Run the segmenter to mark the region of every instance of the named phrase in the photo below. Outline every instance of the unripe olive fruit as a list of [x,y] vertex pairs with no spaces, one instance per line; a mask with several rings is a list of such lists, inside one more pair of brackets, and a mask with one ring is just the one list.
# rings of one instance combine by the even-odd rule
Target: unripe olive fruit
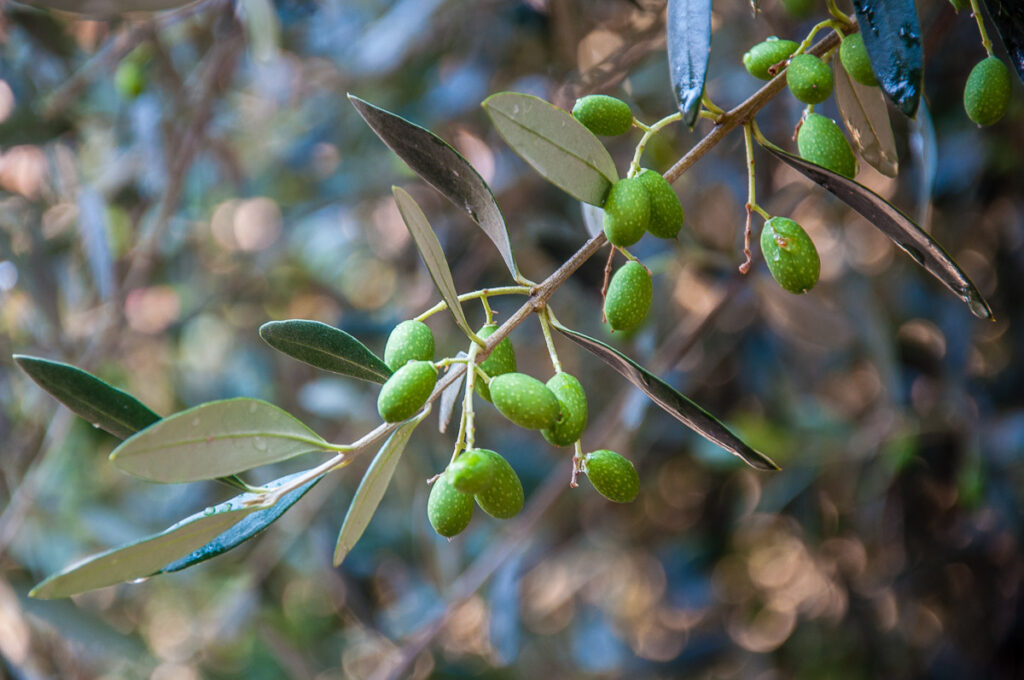
[[145,88],[146,80],[143,66],[137,61],[133,59],[126,59],[119,64],[114,76],[114,82],[117,92],[122,96],[128,99],[134,99],[140,95]]
[[[498,344],[487,358],[480,363],[479,367],[491,378],[507,373],[515,372],[517,368],[514,347],[507,336]],[[490,390],[483,380],[477,380],[475,384],[477,393],[487,401],[491,401]],[[498,324],[487,324],[476,333],[481,339],[488,339],[498,328]]]
[[783,3],[788,13],[797,18],[801,18],[806,16],[813,10],[814,0],[782,0]]
[[571,114],[594,134],[605,136],[615,136],[623,134],[629,131],[633,123],[633,116],[629,106],[623,101],[617,98],[605,95],[590,95],[577,99]]
[[605,316],[612,329],[616,331],[626,331],[639,327],[645,319],[649,310],[653,294],[653,286],[650,275],[643,265],[634,261],[629,261],[614,274],[611,280],[605,297],[604,310]]
[[560,405],[554,393],[543,383],[529,375],[518,373],[507,373],[491,380],[489,387],[493,403],[504,416],[514,423],[527,429],[539,430],[553,426],[561,417]]
[[405,320],[397,325],[390,334],[386,343],[384,355],[384,362],[393,371],[397,371],[409,361],[415,360],[432,361],[434,357],[434,337],[430,328],[423,322],[416,320]]
[[998,122],[1005,114],[1009,106],[1011,91],[1011,75],[1005,63],[996,57],[990,56],[977,63],[967,79],[964,91],[964,108],[969,118],[979,126],[987,126]]
[[790,90],[797,99],[808,104],[818,104],[828,98],[832,91],[833,85],[833,75],[830,67],[816,56],[808,54],[802,54],[792,58],[787,69],[787,84]]
[[491,484],[483,491],[475,495],[476,502],[487,514],[499,519],[507,519],[513,517],[521,511],[525,498],[523,489],[520,479],[509,463],[502,456],[491,450],[479,449],[491,457],[494,464],[494,474]]
[[639,492],[639,477],[632,462],[615,452],[606,449],[602,449],[586,454],[583,459],[582,467],[591,483],[600,494],[613,502],[622,503],[632,502],[637,496]]
[[446,473],[454,487],[462,493],[471,495],[484,491],[493,481],[496,465],[489,452],[479,449],[466,449],[449,466]]
[[624,248],[632,245],[641,239],[649,223],[651,206],[648,193],[642,182],[637,177],[621,179],[613,185],[604,204],[603,230],[608,239],[613,245]]
[[462,532],[471,521],[474,509],[473,497],[460,492],[453,486],[451,476],[447,473],[443,473],[433,484],[428,497],[427,512],[428,518],[432,526],[438,534],[450,538]]
[[796,294],[804,293],[813,288],[818,279],[820,271],[820,260],[815,246],[803,228],[793,220],[783,217],[773,217],[765,223],[761,236],[761,248],[770,273],[783,289]]
[[644,169],[636,176],[647,192],[650,203],[650,213],[647,230],[656,237],[667,239],[676,238],[683,224],[684,218],[684,211],[676,193],[669,182],[659,173],[649,169]]
[[773,36],[764,41],[753,46],[742,58],[744,66],[751,75],[763,80],[769,80],[775,76],[769,71],[770,67],[788,58],[800,46],[796,42],[777,38]]
[[854,33],[843,38],[840,48],[840,60],[847,73],[857,82],[867,86],[878,86],[879,83],[875,75],[863,41],[862,33]]
[[802,158],[851,179],[857,174],[857,162],[849,143],[839,126],[831,119],[816,113],[812,113],[807,115],[798,132],[797,143],[799,154]]
[[560,421],[550,427],[541,430],[542,434],[548,442],[555,446],[567,446],[572,444],[580,438],[587,424],[588,412],[586,396],[582,386],[576,377],[564,372],[559,372],[545,384],[555,395],[559,403],[562,416]]
[[384,421],[390,423],[403,421],[416,414],[426,402],[433,390],[437,379],[437,370],[430,361],[411,361],[399,369],[384,383],[378,397],[377,405],[379,414]]

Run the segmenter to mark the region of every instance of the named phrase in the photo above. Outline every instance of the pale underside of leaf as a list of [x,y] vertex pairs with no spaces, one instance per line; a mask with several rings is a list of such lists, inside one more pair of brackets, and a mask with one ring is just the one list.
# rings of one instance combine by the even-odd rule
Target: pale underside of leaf
[[837,50],[833,60],[836,99],[844,123],[851,136],[853,147],[865,161],[881,173],[890,177],[896,177],[898,173],[898,157],[895,138],[891,126],[885,97],[879,88],[864,85],[851,78],[842,65]]
[[[444,388],[438,401],[439,405],[438,412],[439,432],[444,433],[448,427],[466,375],[466,366],[463,364],[454,364],[448,367],[448,372],[454,373],[457,376],[451,384]],[[455,358],[465,358],[468,356],[465,352],[460,351]]]
[[581,202],[581,209],[584,225],[587,232],[590,237],[596,236],[603,231],[603,227],[604,211],[598,207],[587,203]]
[[19,0],[26,4],[51,9],[69,12],[96,18],[112,18],[126,13],[145,12],[154,12],[172,9],[191,4],[198,0]]
[[206,403],[170,416],[129,438],[111,453],[112,462],[126,472],[151,481],[170,483],[190,482],[225,476],[288,459],[301,454],[326,449],[326,442],[314,432],[282,409],[261,400],[240,398]]
[[333,559],[334,566],[340,565],[365,531],[377,509],[389,485],[402,454],[416,426],[426,417],[430,410],[429,404],[422,412],[396,429],[379,450],[367,469],[361,482],[353,498],[339,533]]
[[595,205],[602,205],[610,186],[619,179],[614,163],[603,144],[570,114],[537,97],[516,92],[504,92],[493,95],[484,101],[483,105],[500,135],[513,150],[546,179],[579,200]]
[[442,298],[446,303],[458,326],[471,338],[474,334],[469,325],[461,306],[450,269],[436,234],[416,201],[401,187],[393,186],[392,190],[401,215]]

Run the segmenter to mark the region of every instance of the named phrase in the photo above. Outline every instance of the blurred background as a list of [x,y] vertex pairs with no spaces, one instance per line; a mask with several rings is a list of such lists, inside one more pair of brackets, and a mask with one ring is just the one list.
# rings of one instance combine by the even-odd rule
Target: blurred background
[[[899,178],[889,180],[863,163],[859,179],[915,217],[965,269],[994,308],[996,323],[974,319],[965,305],[845,206],[758,150],[758,197],[769,213],[792,216],[808,230],[822,255],[821,283],[804,297],[783,292],[760,263],[740,277],[746,182],[741,134],[735,132],[675,184],[688,216],[677,243],[647,238],[633,250],[655,273],[655,308],[646,327],[626,338],[600,328],[601,255],[557,291],[551,305],[564,323],[611,342],[716,414],[785,469],[761,474],[686,430],[602,364],[557,339],[563,361],[587,389],[592,415],[584,447],[616,449],[637,463],[643,490],[633,505],[609,504],[588,485],[569,490],[570,454],[509,423],[478,399],[478,443],[501,450],[523,478],[529,504],[520,518],[502,523],[478,513],[466,533],[450,543],[434,534],[425,518],[426,479],[444,468],[455,436],[420,426],[368,531],[340,568],[330,566],[337,531],[372,451],[323,481],[266,533],[236,550],[187,571],[51,602],[27,599],[30,586],[78,558],[145,536],[232,494],[213,483],[162,487],[130,478],[105,463],[116,440],[74,416],[15,368],[14,351],[68,361],[130,391],[163,416],[213,398],[265,398],[291,411],[331,441],[350,441],[376,425],[376,387],[325,374],[276,353],[258,339],[258,325],[273,319],[310,318],[338,325],[380,353],[390,328],[438,299],[391,199],[390,185],[401,184],[420,201],[440,236],[460,291],[511,283],[497,252],[465,215],[412,175],[364,125],[345,97],[349,91],[433,130],[458,147],[495,189],[524,275],[540,281],[587,239],[579,205],[524,166],[495,135],[478,103],[492,92],[518,89],[569,107],[581,93],[604,92],[625,98],[648,123],[672,112],[661,0],[206,0],[169,13],[94,20],[3,2],[0,28],[0,677],[23,678],[703,678],[1021,678],[1024,637],[1021,540],[1024,439],[1024,89],[1015,77],[1011,113],[995,127],[978,130],[963,113],[961,91],[970,68],[984,56],[973,19],[944,0],[919,1],[927,67],[924,100],[916,121],[892,115],[901,158]],[[745,0],[716,0],[708,93],[719,106],[732,107],[761,86],[741,68],[742,52],[772,34],[799,40],[826,12],[823,0],[762,0],[756,18]],[[644,164],[663,172],[710,128],[703,120],[693,132],[673,126],[649,146]],[[757,117],[765,134],[787,149],[802,107],[784,92]],[[545,379],[551,374],[539,329],[531,319],[512,334],[522,370]],[[464,348],[464,337],[440,314],[432,322],[441,356]],[[632,137],[608,142],[621,169],[631,158]],[[309,462],[295,461],[251,476],[262,482]],[[516,298],[495,299],[500,320],[515,310]],[[818,110],[839,119],[833,99]]]

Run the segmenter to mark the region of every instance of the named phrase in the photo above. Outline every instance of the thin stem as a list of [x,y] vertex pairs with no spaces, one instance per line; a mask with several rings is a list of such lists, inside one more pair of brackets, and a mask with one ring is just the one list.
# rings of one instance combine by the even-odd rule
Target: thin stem
[[[475,443],[475,417],[473,405],[476,371],[475,370],[467,372],[465,387],[465,392],[463,404],[463,415],[465,423],[465,448],[473,448]],[[479,350],[478,346],[474,344],[470,347],[468,361],[476,369],[476,356]]]
[[810,31],[805,39],[800,44],[795,52],[791,56],[796,56],[803,53],[811,44],[815,36],[819,31],[827,28],[831,28],[838,31],[842,26],[834,19],[826,19],[815,25]]
[[444,368],[456,364],[467,364],[469,359],[457,357],[449,357],[433,362],[433,365],[438,369]]
[[989,38],[985,27],[978,0],[970,0],[972,15],[976,21],[981,39],[982,45],[989,57],[993,57],[993,44]]
[[[482,289],[475,291],[459,295],[457,299],[461,302],[469,300],[493,296],[517,294],[522,295],[529,295],[532,289],[530,286],[506,286],[504,287]],[[437,313],[445,310],[449,307],[446,302],[442,301],[435,305],[414,318],[419,321],[423,321]]]
[[638,258],[625,248],[615,247],[616,251],[617,250],[627,259],[634,262],[640,262],[639,258]]
[[711,112],[717,115],[721,115],[726,112],[714,103],[706,93],[702,93],[702,102],[703,106]]
[[606,323],[607,319],[604,310],[604,304],[609,284],[614,256],[617,249],[613,246],[610,249],[608,258],[604,270],[603,284],[601,289],[602,311],[602,323]]
[[540,323],[547,348],[551,361],[556,373],[561,373],[563,370],[555,347],[550,329],[547,306],[544,309],[538,312],[537,316]]
[[581,440],[577,440],[574,444],[575,451],[572,461],[572,470],[569,487],[573,488],[577,488],[578,484],[577,480],[578,476],[581,471],[581,467],[584,454],[583,455]]
[[834,0],[827,0],[827,7],[830,14],[836,21],[841,23],[846,32],[850,32],[850,29],[853,28],[849,19],[835,4]]
[[682,116],[681,112],[677,112],[664,118],[650,126],[644,128],[644,133],[637,145],[634,155],[627,177],[634,177],[639,171],[641,158],[648,141],[662,129],[670,124],[681,120]]
[[480,300],[485,312],[486,320],[486,324],[492,324],[494,316],[493,311],[490,306],[488,296],[485,289],[485,294],[480,297]]

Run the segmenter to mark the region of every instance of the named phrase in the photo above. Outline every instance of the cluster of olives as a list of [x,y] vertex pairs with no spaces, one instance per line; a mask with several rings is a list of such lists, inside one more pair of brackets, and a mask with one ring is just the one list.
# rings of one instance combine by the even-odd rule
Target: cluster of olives
[[[510,340],[505,337],[478,366],[488,380],[475,382],[476,393],[493,404],[502,415],[521,427],[538,431],[555,447],[571,446],[579,440],[587,424],[588,414],[586,395],[578,379],[565,372],[557,372],[546,384],[529,375],[517,372],[515,352]],[[471,520],[475,503],[485,512],[495,518],[506,519],[517,515],[524,503],[523,487],[514,469],[501,455],[491,449],[473,448],[462,451],[433,483],[428,501],[428,517],[435,530],[443,536],[452,537],[464,530]],[[431,329],[420,320],[405,320],[393,329],[386,343],[384,360],[393,373],[383,386],[378,397],[378,411],[384,422],[395,423],[410,418],[422,408],[435,388],[438,374],[434,361],[435,343]],[[580,466],[597,490],[614,502],[632,502],[639,491],[638,476],[631,462],[614,452],[600,449],[584,456]],[[477,334],[485,340],[498,328],[496,324],[485,324]]]

